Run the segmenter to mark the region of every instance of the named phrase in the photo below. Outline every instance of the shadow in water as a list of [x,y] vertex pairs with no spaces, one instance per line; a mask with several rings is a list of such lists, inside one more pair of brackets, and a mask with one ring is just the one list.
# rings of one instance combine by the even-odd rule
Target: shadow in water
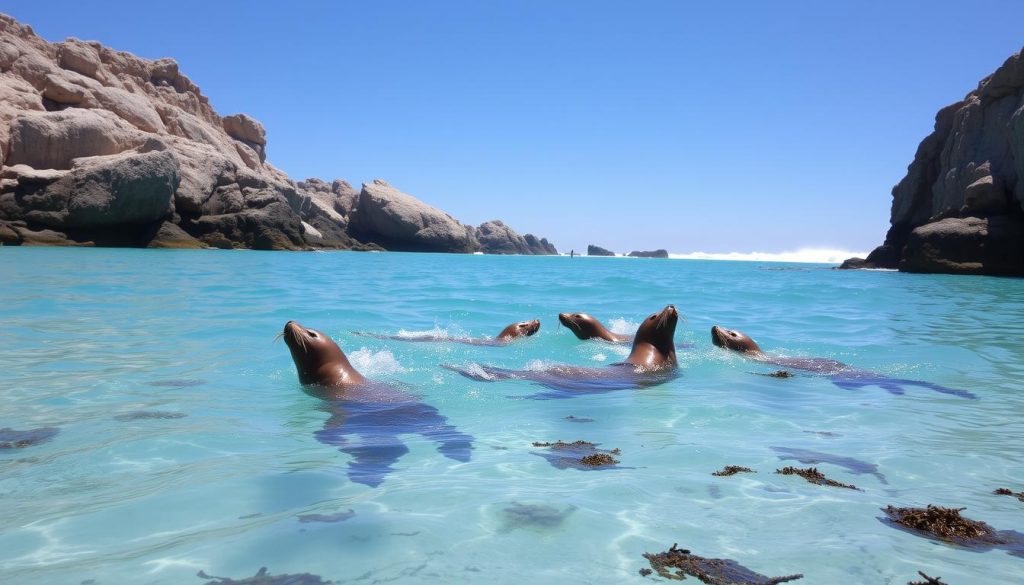
[[331,415],[322,428],[313,435],[322,443],[336,447],[353,458],[348,464],[348,477],[354,482],[373,487],[380,485],[392,470],[392,465],[409,450],[400,435],[417,434],[440,444],[436,450],[448,458],[462,463],[470,460],[472,448],[472,437],[457,430],[432,406],[411,400],[386,403],[365,403],[346,401],[326,401],[320,408]]

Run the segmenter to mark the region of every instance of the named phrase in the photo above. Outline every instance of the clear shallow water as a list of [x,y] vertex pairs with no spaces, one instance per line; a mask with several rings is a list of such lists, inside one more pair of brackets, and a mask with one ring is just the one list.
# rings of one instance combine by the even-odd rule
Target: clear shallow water
[[[806,583],[907,583],[919,569],[953,584],[1022,582],[1024,561],[999,550],[979,553],[925,540],[881,524],[881,506],[947,505],[1003,530],[1024,530],[1024,503],[990,493],[999,486],[1024,491],[1021,442],[1024,437],[1024,280],[831,271],[821,266],[703,261],[389,254],[40,249],[0,250],[0,427],[61,429],[50,442],[0,453],[0,582],[36,584],[203,583],[196,571],[242,579],[266,565],[273,574],[310,572],[339,583],[397,580],[404,583],[641,583],[642,553],[663,551],[674,543],[707,557],[729,557],[766,576],[804,572]],[[353,483],[346,474],[349,455],[314,438],[331,414],[326,404],[301,392],[286,346],[272,339],[289,318],[330,334],[365,375],[407,384],[475,443],[469,463],[445,458],[421,435],[405,435],[406,453],[378,488]],[[437,366],[478,362],[513,368],[556,362],[598,366],[622,359],[628,348],[576,340],[555,318],[559,311],[588,311],[623,332],[669,302],[683,313],[675,340],[696,345],[679,353],[683,375],[658,387],[549,401],[521,400],[540,389],[521,381],[474,382]],[[920,379],[977,393],[973,401],[915,387],[900,397],[875,386],[851,392],[810,374],[782,380],[752,374],[771,370],[710,345],[712,323],[744,330],[768,350],[832,358],[899,378]],[[824,462],[821,472],[864,491],[832,489],[773,473],[785,465],[772,446],[819,451],[874,463],[887,482]],[[538,335],[503,348],[377,340],[351,334],[444,331],[452,335],[492,336],[509,322],[536,317],[543,322]],[[554,468],[531,442],[589,440],[621,451],[621,469],[590,471]],[[709,475],[729,463],[759,471],[725,478]],[[137,411],[185,414],[179,418],[132,418]]]

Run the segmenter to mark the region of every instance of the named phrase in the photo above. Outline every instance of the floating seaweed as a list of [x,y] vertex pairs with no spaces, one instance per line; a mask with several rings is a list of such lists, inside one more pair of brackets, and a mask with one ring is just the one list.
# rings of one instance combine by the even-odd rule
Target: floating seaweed
[[685,580],[687,575],[695,577],[707,585],[775,585],[803,578],[803,574],[797,574],[779,577],[769,577],[754,572],[731,559],[718,559],[706,558],[691,554],[689,550],[677,548],[677,544],[673,544],[668,551],[656,554],[644,552],[643,556],[650,562],[651,569],[641,569],[640,574],[645,577],[656,571],[659,577],[671,580]]
[[166,380],[150,381],[148,385],[155,387],[182,388],[199,386],[207,383],[203,380],[193,379],[170,379]]
[[542,532],[558,529],[575,510],[574,506],[569,506],[562,508],[544,504],[525,504],[514,502],[502,510],[503,522],[499,532],[509,532],[516,529],[527,529]]
[[310,523],[314,522],[331,523],[335,523],[344,521],[350,519],[356,515],[356,513],[350,509],[346,511],[327,515],[323,514],[309,514],[299,515],[297,518],[300,523]]
[[712,473],[713,476],[719,476],[721,477],[734,475],[740,473],[757,473],[751,469],[747,467],[731,465],[727,465],[721,470]]
[[771,447],[778,455],[781,460],[792,459],[806,465],[817,465],[823,463],[833,464],[842,467],[855,474],[872,474],[883,484],[887,484],[887,480],[878,470],[878,466],[859,459],[809,450],[783,447]]
[[828,478],[822,474],[815,468],[808,468],[804,469],[787,466],[780,470],[776,470],[776,474],[789,475],[798,475],[810,483],[821,485],[851,489],[861,491],[855,485],[842,483]]
[[577,417],[573,415],[570,415],[563,418],[571,422],[582,423],[587,423],[594,422],[594,419],[585,417]]
[[163,411],[134,411],[114,416],[115,420],[124,422],[138,420],[163,419],[178,419],[186,417],[187,413]]
[[930,504],[925,508],[899,508],[891,506],[882,509],[891,522],[916,531],[925,533],[937,539],[958,544],[978,544],[999,545],[1006,544],[1005,540],[1001,539],[993,528],[986,523],[965,518],[959,513],[966,508],[947,508]]
[[923,571],[918,571],[918,573],[925,581],[912,582],[908,582],[908,585],[947,585],[945,582],[941,581],[941,577],[936,577],[934,578],[927,575]]
[[240,580],[236,580],[224,577],[211,576],[200,570],[197,574],[199,578],[210,580],[213,585],[332,585],[334,581],[325,581],[319,576],[307,573],[275,576],[269,574],[266,567],[262,567],[254,576]]
[[781,378],[790,378],[795,376],[791,372],[784,370],[779,370],[769,373],[764,373],[756,372],[754,374],[768,377]]
[[47,442],[59,433],[59,429],[55,427],[43,427],[21,431],[6,427],[0,429],[0,449],[16,449],[23,448]]
[[532,443],[534,447],[542,447],[550,449],[547,453],[535,453],[547,459],[554,467],[560,469],[572,468],[583,470],[592,470],[613,468],[620,462],[613,457],[621,454],[620,449],[605,450],[597,449],[597,444],[585,441],[580,440],[570,443],[558,441],[553,443],[547,442],[536,442]]
[[998,488],[992,492],[996,495],[1007,495],[1016,497],[1020,501],[1024,502],[1024,492],[1014,492],[1007,488]]

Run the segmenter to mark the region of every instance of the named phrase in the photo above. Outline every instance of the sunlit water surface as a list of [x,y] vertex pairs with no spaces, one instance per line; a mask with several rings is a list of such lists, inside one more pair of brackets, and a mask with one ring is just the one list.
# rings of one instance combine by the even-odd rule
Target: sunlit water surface
[[[1024,391],[1024,280],[835,271],[819,265],[714,261],[389,254],[2,248],[0,252],[0,428],[57,427],[49,442],[0,452],[0,582],[35,584],[205,583],[196,572],[242,579],[266,565],[272,574],[309,572],[338,583],[641,583],[642,553],[664,551],[674,543],[707,557],[731,558],[764,575],[806,574],[805,583],[907,583],[920,570],[953,584],[1022,582],[1024,560],[998,550],[975,553],[896,530],[878,521],[885,505],[966,507],[964,514],[1002,529],[1024,530],[1024,504],[992,489],[1024,490]],[[377,488],[350,481],[349,455],[315,438],[330,416],[327,404],[302,392],[286,346],[273,338],[290,318],[330,334],[367,377],[403,383],[474,441],[468,463],[444,457],[421,434],[402,437],[408,449]],[[560,311],[588,311],[623,333],[670,302],[683,314],[676,334],[682,375],[659,387],[554,400],[524,400],[541,389],[523,381],[475,382],[438,366],[478,362],[519,369],[559,362],[600,367],[623,359],[629,348],[578,340],[555,319]],[[917,379],[975,392],[977,401],[912,387],[899,396],[874,386],[850,392],[811,374],[783,380],[754,374],[774,370],[712,346],[708,331],[716,323],[746,331],[767,349],[795,356],[828,357],[898,378]],[[817,486],[774,471],[797,461],[780,459],[773,446],[824,452],[878,465],[877,476],[821,462],[821,472],[864,491]],[[391,334],[433,331],[455,336],[492,336],[508,323],[530,318],[543,321],[539,334],[504,347],[390,341],[352,335],[357,331]],[[588,440],[621,451],[619,468],[590,471],[555,468],[532,442]],[[728,464],[750,466],[758,473],[716,478],[710,474]]]

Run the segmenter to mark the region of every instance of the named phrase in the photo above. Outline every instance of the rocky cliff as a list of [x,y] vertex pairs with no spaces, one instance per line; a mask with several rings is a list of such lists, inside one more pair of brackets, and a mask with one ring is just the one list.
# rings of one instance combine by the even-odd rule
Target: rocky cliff
[[[455,252],[493,251],[478,241],[477,230],[378,180],[356,191],[346,181],[310,179],[297,183],[267,161],[265,127],[244,113],[221,117],[173,59],[147,60],[91,42],[74,39],[50,44],[7,15],[0,15],[0,244],[137,246],[191,248],[207,247],[271,249],[383,249]],[[507,228],[506,237],[518,243],[532,239],[538,244],[516,247],[515,254],[556,253],[544,240],[520,236]]]
[[890,226],[884,243],[873,251],[865,261],[849,260],[843,266],[852,268],[871,267],[898,268],[902,271],[1006,275],[1024,275],[1024,52],[1012,56],[962,100],[940,110],[936,116],[934,131],[921,143],[905,177],[894,187]]

